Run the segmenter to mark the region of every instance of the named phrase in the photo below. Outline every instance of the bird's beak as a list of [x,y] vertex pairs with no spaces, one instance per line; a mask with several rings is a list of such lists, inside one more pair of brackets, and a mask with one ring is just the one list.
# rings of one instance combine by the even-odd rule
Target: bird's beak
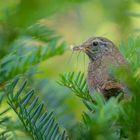
[[81,51],[88,55],[91,60],[94,60],[94,52],[92,52],[89,46],[90,45],[87,45],[83,44],[85,45],[73,46],[72,45],[72,50],[75,51]]
[[80,45],[79,46],[75,46],[71,49],[74,51],[81,51],[85,52],[86,50],[86,48],[84,46]]

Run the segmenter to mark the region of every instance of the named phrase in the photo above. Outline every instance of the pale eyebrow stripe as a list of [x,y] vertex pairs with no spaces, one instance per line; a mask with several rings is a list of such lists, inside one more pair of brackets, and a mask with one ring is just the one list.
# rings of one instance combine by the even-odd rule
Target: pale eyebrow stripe
[[100,40],[98,38],[94,40],[93,41],[93,42],[96,41],[103,44],[107,44],[108,42]]
[[99,40],[97,38],[97,41],[102,43],[103,44],[111,44],[111,42]]

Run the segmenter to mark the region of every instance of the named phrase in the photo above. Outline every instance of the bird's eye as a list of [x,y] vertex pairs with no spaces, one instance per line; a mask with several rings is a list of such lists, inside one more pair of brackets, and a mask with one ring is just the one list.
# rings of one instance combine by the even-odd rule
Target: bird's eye
[[95,40],[92,44],[93,46],[97,46],[98,44],[97,40],[96,42]]

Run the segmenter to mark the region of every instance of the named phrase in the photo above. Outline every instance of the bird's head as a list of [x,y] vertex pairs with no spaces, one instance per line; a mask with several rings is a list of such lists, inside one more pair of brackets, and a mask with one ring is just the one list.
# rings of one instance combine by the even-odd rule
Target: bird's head
[[99,58],[106,54],[106,55],[112,52],[112,51],[115,47],[113,46],[115,46],[113,42],[106,38],[102,37],[92,37],[94,38],[90,38],[86,41],[80,45],[76,46],[73,47],[73,51],[81,51],[87,54],[90,60],[94,61],[95,60],[98,58]]

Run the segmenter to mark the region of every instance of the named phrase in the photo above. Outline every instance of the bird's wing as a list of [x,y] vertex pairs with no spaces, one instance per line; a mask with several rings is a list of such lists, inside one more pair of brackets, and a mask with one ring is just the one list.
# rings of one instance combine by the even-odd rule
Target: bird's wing
[[101,89],[104,90],[117,89],[123,89],[123,85],[121,83],[112,81],[108,81],[106,82],[102,85]]

